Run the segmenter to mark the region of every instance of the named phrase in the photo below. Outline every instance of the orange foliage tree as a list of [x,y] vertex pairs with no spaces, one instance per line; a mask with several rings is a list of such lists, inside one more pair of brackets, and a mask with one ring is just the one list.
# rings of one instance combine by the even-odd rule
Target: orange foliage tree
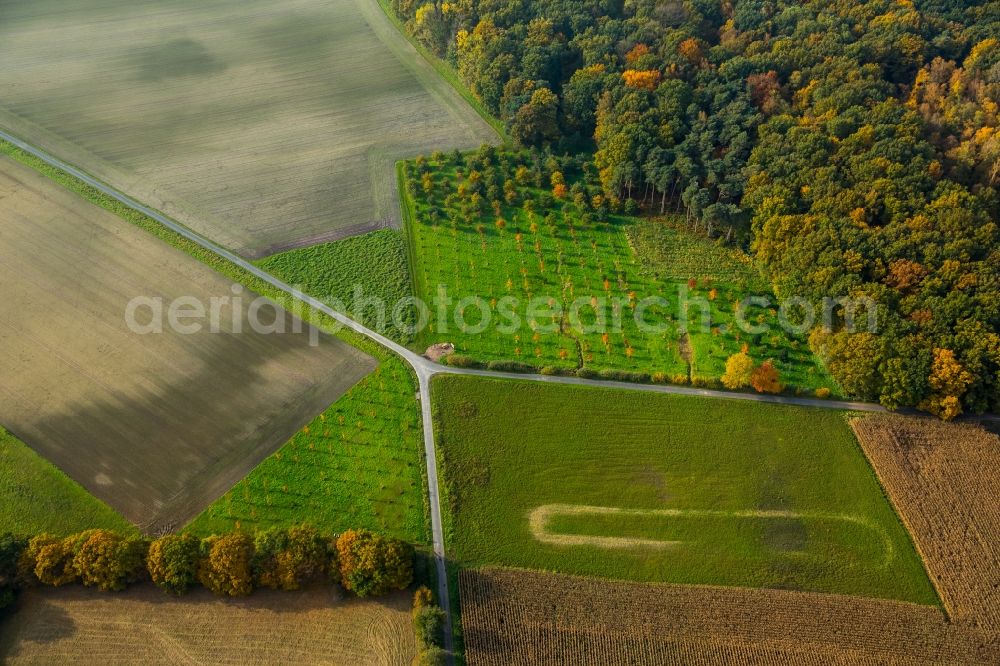
[[767,393],[776,394],[781,392],[783,388],[777,369],[769,359],[752,371],[750,378],[750,382],[754,389],[760,393]]

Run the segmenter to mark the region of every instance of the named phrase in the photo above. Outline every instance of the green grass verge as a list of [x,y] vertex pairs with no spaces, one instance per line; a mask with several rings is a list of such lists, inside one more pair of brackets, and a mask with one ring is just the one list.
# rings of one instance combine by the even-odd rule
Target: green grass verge
[[[772,298],[768,285],[746,255],[684,230],[682,222],[609,215],[602,221],[590,211],[584,215],[575,204],[556,201],[538,187],[517,184],[515,205],[501,205],[499,217],[494,210],[476,210],[470,205],[471,173],[448,160],[427,166],[432,190],[427,192],[420,176],[414,175],[414,187],[401,186],[416,294],[430,304],[443,284],[453,304],[474,297],[488,301],[496,314],[503,300],[514,297],[521,327],[503,332],[494,326],[478,332],[479,308],[466,308],[464,325],[452,317],[445,331],[436,320],[418,338],[421,349],[438,342],[453,342],[458,353],[483,362],[513,361],[534,366],[657,374],[661,381],[716,386],[725,371],[726,360],[746,346],[756,362],[772,359],[788,389],[810,395],[822,387],[837,396],[842,392],[808,347],[806,335],[787,332],[780,326],[777,310],[751,306],[741,314],[749,324],[767,326],[767,333],[745,333],[736,325],[740,301],[755,295]],[[563,318],[529,313],[533,298],[562,308]],[[499,181],[514,183],[513,167],[525,156],[507,154],[507,171],[497,167]],[[683,335],[682,300],[687,298],[688,334]],[[582,175],[567,175],[568,185],[585,185]],[[711,311],[711,325],[701,325],[706,308]],[[536,203],[532,214],[523,209],[523,200]],[[644,299],[664,299],[643,310]],[[564,315],[576,309],[578,321]],[[419,172],[416,163],[409,163],[412,174]],[[607,326],[594,326],[602,317]],[[654,328],[640,327],[642,319]]]
[[[314,325],[330,332],[379,360],[381,375],[394,377],[393,381],[385,383],[386,396],[372,397],[377,391],[368,384],[371,378],[343,396],[332,408],[342,413],[371,413],[374,400],[383,400],[393,407],[377,411],[366,424],[373,436],[368,441],[373,448],[369,460],[411,459],[421,475],[420,487],[412,488],[413,468],[408,465],[387,465],[385,469],[372,469],[358,473],[371,475],[354,479],[356,493],[363,493],[374,484],[408,490],[406,497],[396,500],[407,507],[406,511],[387,511],[379,518],[372,510],[367,513],[372,523],[352,523],[353,527],[367,527],[399,535],[417,535],[416,543],[429,543],[429,512],[421,436],[401,436],[395,428],[403,421],[415,423],[417,432],[420,428],[419,407],[414,399],[417,389],[416,378],[398,357],[371,340],[341,327],[338,322],[324,314],[298,305],[295,299],[237,266],[75,178],[4,141],[0,141],[0,154],[7,155],[35,169],[91,202],[115,214],[253,291],[271,299]],[[360,505],[366,498],[351,495],[346,488],[337,493],[336,499],[344,504],[329,500],[331,506],[313,510],[313,514],[292,515],[283,506],[268,505],[267,493],[259,494],[263,484],[252,486],[247,506],[257,507],[257,520],[272,525],[286,525],[316,518],[317,527],[325,528],[328,524],[318,519],[339,512],[364,520],[365,510]],[[281,475],[298,478],[294,486],[300,489],[321,488],[328,480],[321,467],[304,464]],[[263,464],[271,466],[279,457],[293,458],[295,449],[302,441],[300,433]],[[217,504],[209,508],[217,515],[207,519],[235,523],[241,516],[224,517]],[[363,458],[345,454],[345,464],[357,462]],[[388,516],[398,515],[398,523],[391,526]],[[381,499],[381,495],[372,499],[373,507]]]
[[126,534],[138,534],[136,528],[107,505],[89,494],[85,489],[4,429],[0,427],[0,533],[10,532],[26,536],[47,532],[59,535],[66,535],[93,528],[104,528]]
[[[284,252],[256,262],[258,266],[284,281],[329,304],[344,304],[336,309],[347,312],[357,321],[403,344],[411,340],[415,315],[412,306],[399,309],[398,323],[393,316],[393,308],[404,299],[412,296],[411,284],[407,262],[407,245],[402,232],[392,229],[385,229],[335,242]],[[377,298],[387,305],[386,309],[365,306],[365,299]],[[384,321],[378,318],[385,313]]]
[[391,4],[388,0],[378,0],[379,6],[399,32],[434,69],[438,75],[450,84],[463,99],[494,129],[506,145],[514,144],[504,123],[492,115],[478,98],[464,84],[453,67],[432,52],[408,32],[404,24],[392,9]]
[[[442,461],[450,556],[463,566],[505,565],[627,580],[793,589],[898,599],[932,605],[938,601],[909,536],[891,507],[841,412],[736,401],[449,376],[434,380],[435,415]],[[574,543],[551,543],[539,538],[529,519],[541,506],[572,505],[576,510],[555,509],[542,529],[545,535],[574,538]],[[579,507],[623,508],[631,513],[604,513]],[[668,509],[681,511],[679,517],[646,512]]]

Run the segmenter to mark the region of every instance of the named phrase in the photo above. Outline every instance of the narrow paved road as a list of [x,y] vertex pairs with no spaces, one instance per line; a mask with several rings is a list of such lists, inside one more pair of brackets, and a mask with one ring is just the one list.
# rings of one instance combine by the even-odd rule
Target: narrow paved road
[[[451,613],[440,502],[437,459],[433,425],[431,397],[431,379],[438,374],[445,374],[508,379],[580,386],[603,387],[653,393],[700,396],[721,399],[740,400],[841,410],[876,412],[888,411],[877,404],[739,393],[675,386],[638,384],[580,378],[497,372],[442,366],[423,357],[359,323],[253,265],[248,261],[72,166],[0,129],[0,138],[45,162],[70,174],[106,195],[147,216],[205,249],[214,253],[312,308],[325,314],[345,327],[371,339],[400,356],[411,366],[417,377],[419,389],[432,526],[432,538],[441,607],[446,612],[445,649],[452,651]],[[1000,418],[992,415],[981,418],[994,421]]]

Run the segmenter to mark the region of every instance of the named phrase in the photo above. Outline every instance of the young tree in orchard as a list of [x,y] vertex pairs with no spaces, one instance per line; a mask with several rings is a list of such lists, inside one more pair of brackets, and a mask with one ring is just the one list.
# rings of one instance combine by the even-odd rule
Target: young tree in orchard
[[728,358],[726,364],[726,370],[721,380],[724,386],[730,389],[734,390],[750,386],[751,378],[755,365],[753,360],[744,349]]
[[757,392],[761,393],[778,394],[783,390],[783,386],[780,380],[779,374],[777,369],[769,359],[751,372],[750,383]]
[[198,581],[201,540],[192,534],[175,534],[162,537],[152,542],[147,555],[147,569],[154,584],[166,591],[179,596],[184,593]]

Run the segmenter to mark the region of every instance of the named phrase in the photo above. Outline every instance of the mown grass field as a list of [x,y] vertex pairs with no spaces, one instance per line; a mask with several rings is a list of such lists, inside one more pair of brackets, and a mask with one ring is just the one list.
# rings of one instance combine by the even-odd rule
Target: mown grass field
[[27,591],[0,634],[0,661],[9,665],[71,663],[142,664],[364,664],[374,666],[409,666],[417,652],[410,614],[410,594],[403,592],[376,600],[339,597],[326,586],[290,593],[261,590],[246,599],[221,599],[204,590],[195,590],[180,598],[170,597],[151,585],[142,585],[112,596],[75,586],[57,589]]
[[[22,164],[0,157],[0,192],[5,204],[0,215],[0,293],[6,303],[0,322],[4,353],[0,358],[0,421],[79,483],[150,533],[188,521],[375,367],[375,360],[340,340],[304,325],[291,313],[263,300],[258,321],[277,326],[270,333],[252,327],[251,305],[257,297],[171,247],[130,226]],[[128,306],[137,298],[147,299],[134,315],[139,326],[156,321],[156,303],[162,311],[161,324],[143,334],[128,324]],[[181,297],[186,314],[199,304],[203,317],[184,318],[171,326],[169,311]]]
[[91,495],[82,487],[11,434],[0,428],[0,534],[9,532],[21,535],[33,535],[46,532],[58,535],[66,535],[93,528],[105,528],[124,534],[135,533],[135,528],[111,508]]
[[937,599],[909,537],[882,492],[841,412],[612,390],[447,376],[434,380],[435,410],[442,461],[450,554],[462,566],[505,565],[619,579],[821,591],[936,604]]
[[0,126],[96,176],[235,251],[255,257],[398,223],[399,211],[393,168],[394,161],[435,149],[470,148],[498,139],[496,133],[399,33],[374,0],[267,2],[263,0],[171,3],[87,0],[70,5],[56,0],[5,5],[0,43]]
[[[682,221],[641,219],[613,214],[600,215],[574,202],[572,194],[562,201],[549,197],[547,169],[539,168],[524,154],[501,153],[492,165],[456,165],[452,157],[422,166],[412,161],[405,170],[411,183],[404,194],[413,259],[412,264],[418,296],[431,304],[443,286],[454,305],[478,296],[493,308],[493,323],[483,332],[476,330],[483,317],[475,305],[464,308],[461,321],[450,316],[444,329],[435,317],[419,339],[421,348],[437,342],[454,342],[458,353],[482,361],[513,361],[538,367],[622,370],[659,376],[660,381],[714,383],[724,374],[726,359],[746,346],[756,362],[772,359],[786,387],[808,393],[824,387],[837,394],[839,389],[808,348],[806,336],[782,330],[776,309],[748,305],[740,314],[751,326],[767,325],[767,332],[745,332],[737,326],[738,303],[751,296],[771,297],[768,286],[746,255],[684,230]],[[520,328],[500,331],[504,299],[515,299]],[[567,186],[584,188],[586,202],[599,190],[582,173],[565,173]],[[518,183],[515,174],[519,166],[542,171],[538,179]],[[512,186],[516,195],[511,201],[499,193]],[[541,299],[541,309],[531,313],[531,299]],[[559,317],[545,312],[546,306],[561,310]],[[702,315],[710,310],[712,319],[706,327]],[[644,299],[664,299],[644,307]],[[470,203],[478,194],[480,207]]]
[[[399,230],[386,229],[339,241],[280,253],[256,262],[260,267],[291,285],[295,286],[314,297],[326,301],[339,311],[343,311],[370,328],[402,343],[410,342],[415,319],[412,304],[403,303],[398,310],[398,317],[393,316],[394,308],[412,294],[405,237]],[[374,304],[370,299],[376,299],[385,305],[384,309]]]
[[186,529],[203,536],[244,528],[286,527],[305,522],[335,533],[351,528],[366,528],[415,543],[429,543],[427,521],[421,422],[414,407],[415,383],[406,365],[386,352],[379,367],[303,429],[191,523]]

